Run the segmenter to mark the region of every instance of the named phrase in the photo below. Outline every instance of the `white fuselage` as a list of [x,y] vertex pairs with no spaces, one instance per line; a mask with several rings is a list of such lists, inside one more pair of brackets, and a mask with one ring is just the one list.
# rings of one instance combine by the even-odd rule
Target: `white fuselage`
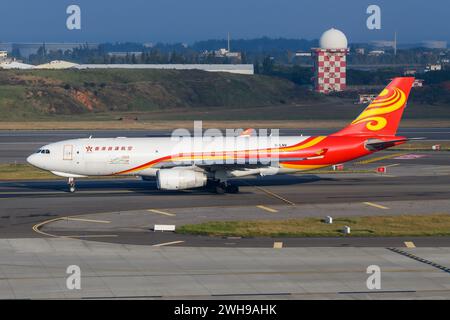
[[[67,140],[46,145],[41,148],[39,152],[30,155],[27,159],[29,163],[39,168],[50,171],[60,176],[69,177],[116,175],[155,176],[157,171],[162,167],[160,162],[156,166],[148,163],[182,153],[209,153],[233,151],[240,151],[284,147],[297,144],[307,139],[307,136],[287,136],[273,138],[269,137],[261,138],[253,137],[246,137],[197,138],[179,138],[163,137],[141,138],[91,138]],[[239,176],[255,174],[271,174],[293,172],[297,170],[281,168],[277,165],[270,165],[264,168],[239,170],[231,170],[226,173],[230,176]]]

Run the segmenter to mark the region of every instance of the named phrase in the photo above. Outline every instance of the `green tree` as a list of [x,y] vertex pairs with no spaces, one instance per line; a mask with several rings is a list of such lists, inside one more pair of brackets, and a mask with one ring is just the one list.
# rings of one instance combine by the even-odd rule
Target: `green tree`
[[273,57],[269,56],[266,56],[263,61],[262,66],[262,73],[268,75],[269,75],[273,74],[274,68],[274,61]]
[[258,59],[256,58],[254,62],[254,73],[256,74],[260,74],[260,64]]

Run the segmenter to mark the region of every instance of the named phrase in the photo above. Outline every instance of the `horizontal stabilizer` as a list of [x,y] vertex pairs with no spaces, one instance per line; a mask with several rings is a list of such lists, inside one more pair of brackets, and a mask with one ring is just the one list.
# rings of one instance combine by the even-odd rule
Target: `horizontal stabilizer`
[[396,145],[404,143],[408,141],[417,140],[421,140],[425,138],[399,138],[401,139],[397,139],[389,140],[385,141],[377,139],[370,139],[366,141],[365,145],[367,149],[373,151],[377,151],[385,149]]

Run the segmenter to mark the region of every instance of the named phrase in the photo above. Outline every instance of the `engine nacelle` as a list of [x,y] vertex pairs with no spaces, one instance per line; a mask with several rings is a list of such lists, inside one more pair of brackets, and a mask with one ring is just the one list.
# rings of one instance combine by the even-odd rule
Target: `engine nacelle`
[[162,169],[157,171],[156,178],[158,188],[162,190],[178,190],[202,187],[207,184],[207,177],[205,173],[192,170],[184,169]]

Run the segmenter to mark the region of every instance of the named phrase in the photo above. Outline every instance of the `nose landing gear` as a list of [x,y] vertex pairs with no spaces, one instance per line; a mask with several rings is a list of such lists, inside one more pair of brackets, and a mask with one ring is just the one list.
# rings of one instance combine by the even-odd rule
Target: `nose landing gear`
[[68,182],[67,183],[69,188],[69,192],[72,193],[74,193],[76,190],[75,179],[71,177],[72,178],[68,178]]

